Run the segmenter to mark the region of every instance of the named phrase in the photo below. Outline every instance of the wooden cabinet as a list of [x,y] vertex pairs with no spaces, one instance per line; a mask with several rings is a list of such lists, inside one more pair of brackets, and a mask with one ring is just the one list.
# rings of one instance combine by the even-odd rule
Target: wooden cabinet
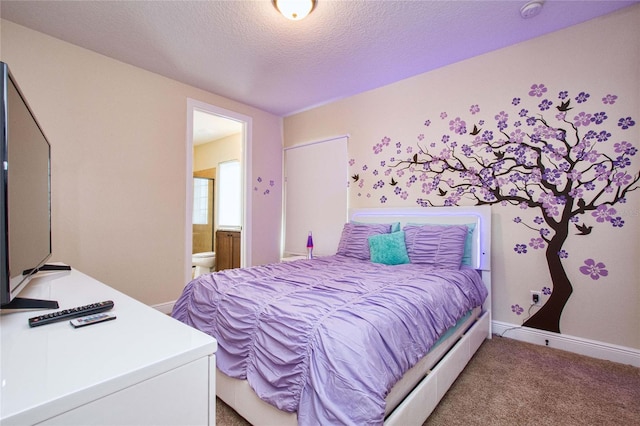
[[241,235],[240,231],[234,231],[218,230],[216,233],[216,271],[240,267],[241,257]]

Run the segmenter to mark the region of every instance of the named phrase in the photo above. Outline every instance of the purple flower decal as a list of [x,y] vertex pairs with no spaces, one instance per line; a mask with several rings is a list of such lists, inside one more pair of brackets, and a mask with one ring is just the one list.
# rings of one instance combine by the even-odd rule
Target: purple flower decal
[[546,99],[545,98],[538,106],[541,111],[543,111],[547,110],[552,106],[552,102]]
[[544,84],[533,84],[530,91],[529,92],[529,96],[541,97],[546,91],[547,93],[547,89]]
[[543,238],[531,238],[530,241],[529,246],[535,249],[542,249],[546,246],[545,245]]
[[587,101],[590,96],[588,93],[582,92],[574,99],[579,103],[583,103]]
[[624,226],[624,220],[620,217],[615,217],[617,218],[613,218],[611,221],[613,227],[620,227],[620,228]]
[[516,244],[514,248],[514,251],[519,254],[522,254],[527,253],[527,248],[526,244]]
[[[622,142],[614,144],[615,152],[618,153],[623,153],[633,155],[635,155],[636,151],[635,151],[633,146],[628,142],[626,141],[622,141]],[[630,153],[633,152],[633,154]]]
[[596,210],[592,214],[593,217],[595,217],[597,222],[602,223],[606,221],[611,221],[612,217],[612,216],[616,214],[616,210],[612,208],[608,208],[605,204],[598,206]]
[[521,315],[524,311],[524,309],[517,304],[511,306],[512,312],[516,313],[517,315]]
[[542,288],[542,293],[545,295],[549,295],[553,292],[552,291],[548,286],[547,288],[546,286]]
[[499,122],[507,121],[509,117],[508,113],[504,112],[506,111],[501,111],[501,112],[493,117]]
[[588,275],[594,280],[598,280],[602,276],[608,276],[608,270],[606,269],[606,265],[601,262],[596,263],[593,259],[588,259],[584,261],[585,265],[581,266],[579,269],[582,274]]
[[588,126],[591,122],[591,118],[592,118],[591,114],[588,114],[584,112],[580,112],[577,116],[574,116],[574,123],[576,127],[583,126]]
[[601,143],[604,142],[606,142],[612,134],[606,131],[601,131],[596,137],[597,142]]
[[614,104],[618,96],[609,94],[602,98],[602,102],[605,104]]
[[479,106],[476,104],[472,105],[471,104],[470,111],[473,115],[474,114],[478,113],[480,110]]
[[462,118],[456,116],[455,120],[450,120],[449,123],[449,129],[453,131],[457,134],[463,135],[462,134],[466,133],[466,122],[460,119]]
[[390,142],[390,138],[385,136],[381,141],[381,142],[375,145],[374,144],[373,150],[375,154],[379,154],[383,149],[384,147],[389,146]]
[[597,112],[599,113],[595,113],[591,119],[595,124],[601,124],[608,118],[605,112]]
[[[630,175],[625,172],[617,172],[612,179],[613,183],[618,186],[624,186],[629,184],[632,180],[633,179],[631,175]],[[611,214],[615,214],[615,209],[610,209],[614,212]]]
[[628,129],[630,127],[635,125],[635,121],[633,121],[631,117],[625,117],[627,118],[623,118],[619,119],[618,126],[622,128],[624,130]]

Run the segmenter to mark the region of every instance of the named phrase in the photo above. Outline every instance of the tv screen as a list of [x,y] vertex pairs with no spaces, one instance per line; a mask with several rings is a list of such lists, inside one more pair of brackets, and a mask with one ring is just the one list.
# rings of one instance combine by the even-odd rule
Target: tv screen
[[0,193],[2,204],[0,215],[1,284],[0,293],[2,308],[6,307],[28,283],[32,276],[51,255],[50,182],[50,145],[23,97],[6,64],[1,62],[1,109],[2,133],[0,137],[0,152],[2,168],[2,178]]

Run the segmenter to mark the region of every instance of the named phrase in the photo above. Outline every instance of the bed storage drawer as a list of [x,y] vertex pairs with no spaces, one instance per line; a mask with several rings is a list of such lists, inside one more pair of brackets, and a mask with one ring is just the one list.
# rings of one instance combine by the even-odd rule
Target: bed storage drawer
[[490,315],[486,311],[467,332],[451,349],[426,377],[416,387],[389,417],[385,421],[385,425],[393,425],[422,424],[434,409],[482,343],[489,335],[490,325],[489,321]]

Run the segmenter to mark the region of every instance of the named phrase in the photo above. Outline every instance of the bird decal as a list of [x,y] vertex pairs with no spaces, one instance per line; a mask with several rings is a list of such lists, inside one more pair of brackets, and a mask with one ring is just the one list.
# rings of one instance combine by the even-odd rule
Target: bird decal
[[479,133],[482,129],[477,127],[477,125],[474,125],[473,130],[469,133],[474,136],[479,134]]
[[390,184],[392,186],[396,186],[398,182],[397,182],[392,176]]
[[358,182],[359,178],[359,174],[354,174],[352,177],[352,178],[354,182]]
[[584,224],[580,225],[575,224],[575,226],[579,232],[575,235],[587,235],[591,233],[593,227],[591,226],[587,226],[587,225],[583,223]]
[[567,102],[562,102],[561,105],[557,106],[556,105],[557,110],[561,112],[565,112],[570,110],[574,108],[570,107],[569,108],[570,100],[565,101]]
[[447,191],[443,190],[440,188],[438,188],[438,194],[441,196],[445,196],[447,193]]

